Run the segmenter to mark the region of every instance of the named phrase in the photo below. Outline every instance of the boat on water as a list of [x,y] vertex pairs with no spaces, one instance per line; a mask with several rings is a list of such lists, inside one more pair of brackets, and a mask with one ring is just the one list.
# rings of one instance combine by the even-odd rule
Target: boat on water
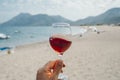
[[70,24],[66,23],[53,23],[52,26],[55,27],[70,27]]
[[11,37],[7,35],[5,35],[7,34],[0,33],[0,39],[9,39]]

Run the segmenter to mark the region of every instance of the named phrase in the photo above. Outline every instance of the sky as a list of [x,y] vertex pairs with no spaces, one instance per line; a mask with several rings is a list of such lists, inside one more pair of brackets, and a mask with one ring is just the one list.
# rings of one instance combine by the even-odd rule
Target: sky
[[0,0],[0,23],[2,23],[9,20],[10,19],[17,15],[21,13],[29,13],[33,15],[40,14],[56,15],[60,15],[66,18],[74,21],[76,20],[85,18],[89,16],[95,16],[100,14],[108,10],[109,9],[116,7],[120,7],[120,0]]

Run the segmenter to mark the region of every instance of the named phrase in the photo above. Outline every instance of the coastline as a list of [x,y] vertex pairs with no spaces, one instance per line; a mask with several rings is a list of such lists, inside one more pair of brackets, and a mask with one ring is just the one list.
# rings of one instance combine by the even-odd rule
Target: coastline
[[[95,32],[91,32],[91,31],[86,33],[81,37],[79,37],[79,35],[74,36],[72,40],[72,44],[70,48],[64,53],[63,58],[64,63],[65,61],[66,67],[63,69],[64,73],[65,74],[69,76],[67,77],[71,80],[114,80],[114,79],[119,80],[120,78],[120,72],[119,74],[120,67],[119,69],[120,63],[120,57],[119,59],[120,53],[120,36],[119,38],[120,31],[120,27],[100,26],[98,26],[97,29],[105,32],[98,34]],[[36,71],[37,73],[38,68],[42,67],[47,61],[52,60],[58,59],[58,57],[56,53],[50,48],[49,43],[48,41],[44,41],[42,42],[32,43],[30,44],[18,46],[15,49],[15,53],[9,55],[1,56],[0,57],[0,69],[1,67],[0,74],[0,79],[3,80],[17,80],[15,79],[24,80],[35,80],[36,76]]]

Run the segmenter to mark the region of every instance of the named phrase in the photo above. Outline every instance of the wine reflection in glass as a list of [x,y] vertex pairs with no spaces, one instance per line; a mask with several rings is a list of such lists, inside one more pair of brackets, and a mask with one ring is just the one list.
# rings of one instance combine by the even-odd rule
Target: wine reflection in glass
[[[53,26],[52,34],[49,39],[49,42],[52,48],[60,57],[61,60],[62,58],[62,57],[65,51],[68,50],[69,47],[71,46],[72,42],[70,39],[68,39],[71,34],[71,30],[70,26],[59,26],[55,27]],[[58,78],[58,79],[65,80],[67,79],[67,77],[61,73]]]

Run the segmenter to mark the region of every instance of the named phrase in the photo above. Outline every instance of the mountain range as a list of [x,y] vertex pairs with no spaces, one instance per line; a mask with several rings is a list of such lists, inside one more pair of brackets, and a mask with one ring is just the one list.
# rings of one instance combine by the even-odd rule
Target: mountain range
[[81,19],[74,22],[73,24],[78,25],[82,25],[86,24],[90,25],[101,24],[119,24],[120,22],[120,8],[113,8],[111,9],[110,9],[103,13],[97,16],[91,16],[81,20]]
[[62,22],[71,24],[72,25],[88,25],[103,24],[116,24],[120,23],[120,8],[113,8],[111,9],[110,9],[103,13],[99,15],[95,16],[91,16],[84,19],[80,19],[76,21],[72,21],[63,17],[58,15],[52,16],[46,14],[42,14],[32,15],[28,13],[20,13],[20,14],[5,22],[1,24],[0,25],[1,26],[50,26],[54,23]]

